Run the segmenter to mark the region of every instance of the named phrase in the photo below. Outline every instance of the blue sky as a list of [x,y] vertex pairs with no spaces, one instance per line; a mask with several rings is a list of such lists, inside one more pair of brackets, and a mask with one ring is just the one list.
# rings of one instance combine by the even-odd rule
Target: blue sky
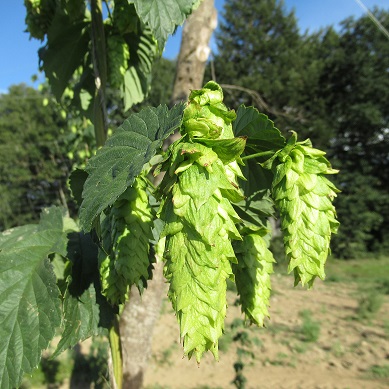
[[[24,32],[25,28],[24,20],[25,16],[25,9],[22,0],[0,0],[0,12],[2,16],[0,26],[0,48],[2,55],[0,62],[0,92],[5,92],[11,84],[24,83],[37,87],[37,83],[33,84],[31,80],[31,76],[38,73],[38,50],[41,44],[38,40],[29,40],[29,34]],[[363,9],[357,4],[356,0],[285,0],[285,7],[290,10],[294,8],[301,32],[308,30],[312,32],[322,27],[337,24],[349,16],[359,17],[364,13]],[[180,41],[180,29],[177,34],[168,40],[164,55],[169,58],[174,58],[178,53]],[[389,9],[389,0],[361,0],[370,10],[375,6],[382,8]],[[218,10],[222,10],[224,0],[214,0]]]

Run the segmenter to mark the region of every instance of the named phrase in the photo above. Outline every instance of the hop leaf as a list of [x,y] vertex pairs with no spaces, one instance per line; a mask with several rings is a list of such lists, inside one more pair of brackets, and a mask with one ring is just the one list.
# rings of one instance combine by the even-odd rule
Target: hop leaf
[[325,153],[312,147],[309,141],[296,143],[295,133],[287,146],[278,155],[278,159],[283,162],[276,166],[272,190],[273,196],[281,215],[281,225],[284,235],[284,242],[289,263],[289,272],[294,271],[296,285],[301,281],[302,285],[306,284],[311,287],[316,277],[325,278],[324,266],[330,251],[330,239],[332,233],[336,233],[339,224],[336,218],[336,212],[332,202],[338,190],[324,175],[338,173],[331,166],[328,160],[324,157]]
[[269,317],[268,309],[271,289],[270,274],[273,273],[273,262],[275,262],[272,254],[268,247],[264,237],[267,233],[267,229],[263,228],[257,231],[250,231],[244,235],[242,242],[237,242],[234,248],[238,259],[238,263],[232,265],[242,310],[248,320],[256,325],[263,326],[265,317]]
[[149,270],[150,264],[148,252],[150,248],[149,241],[153,238],[151,230],[153,217],[146,192],[147,183],[143,177],[139,176],[132,187],[128,188],[124,194],[116,201],[109,214],[102,222],[102,243],[104,251],[100,251],[99,258],[102,292],[113,305],[120,304],[125,302],[130,287],[136,284],[141,291],[149,278]]

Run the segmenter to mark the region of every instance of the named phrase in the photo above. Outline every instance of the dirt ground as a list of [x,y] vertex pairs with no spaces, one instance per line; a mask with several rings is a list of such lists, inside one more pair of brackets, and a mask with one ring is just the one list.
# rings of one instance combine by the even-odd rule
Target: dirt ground
[[383,305],[373,319],[357,320],[358,292],[357,286],[351,283],[325,282],[318,281],[312,290],[308,291],[298,287],[294,289],[292,277],[276,276],[272,280],[273,292],[270,311],[271,318],[266,328],[248,327],[243,326],[240,308],[234,305],[237,296],[232,292],[228,292],[229,306],[226,321],[226,332],[221,341],[220,362],[215,362],[211,354],[207,354],[199,366],[192,360],[183,359],[182,349],[178,337],[178,325],[169,303],[164,304],[161,316],[154,333],[154,344],[153,356],[145,376],[145,386],[149,388],[162,388],[167,387],[172,389],[197,388],[236,388],[232,382],[236,376],[234,364],[239,361],[243,367],[242,374],[246,380],[245,388],[270,389],[320,389],[331,388],[347,389],[372,388],[376,389],[389,387],[388,373],[383,374],[384,378],[373,377],[374,366],[385,367],[389,372],[389,295],[385,296]]

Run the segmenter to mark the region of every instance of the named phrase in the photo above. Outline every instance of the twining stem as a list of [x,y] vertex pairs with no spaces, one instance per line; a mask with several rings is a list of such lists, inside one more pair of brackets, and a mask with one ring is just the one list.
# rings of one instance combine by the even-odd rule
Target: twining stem
[[123,362],[122,357],[120,337],[119,330],[119,321],[117,315],[114,320],[113,324],[109,331],[109,340],[111,352],[113,369],[113,378],[115,382],[115,389],[122,389],[123,381]]
[[92,30],[91,28],[92,44],[92,55],[95,83],[94,108],[93,119],[93,123],[95,131],[96,145],[98,147],[104,145],[107,134],[107,121],[106,98],[105,94],[107,74],[106,53],[104,27],[102,12],[102,5],[101,0],[91,0]]
[[245,156],[241,157],[242,161],[255,158],[260,157],[271,155],[275,154],[274,153],[274,151],[263,151],[265,152],[261,152]]

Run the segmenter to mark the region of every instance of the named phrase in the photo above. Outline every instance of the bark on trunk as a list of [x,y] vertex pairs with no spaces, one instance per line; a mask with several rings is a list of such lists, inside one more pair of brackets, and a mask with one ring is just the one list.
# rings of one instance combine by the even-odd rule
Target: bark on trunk
[[[123,389],[138,389],[142,387],[145,371],[152,352],[152,341],[154,324],[159,316],[163,297],[166,296],[167,288],[162,272],[164,264],[160,263],[155,266],[153,277],[141,299],[136,288],[132,288],[129,302],[125,307],[121,316],[120,331],[123,359]],[[214,4],[214,0],[204,0],[186,21],[183,30],[179,56],[177,64],[175,81],[172,98],[171,105],[188,98],[191,89],[200,89],[202,86],[206,63],[210,53],[209,42],[217,21],[217,14]],[[175,134],[169,143],[179,136]]]
[[197,10],[193,12],[186,21],[182,33],[181,45],[177,64],[175,82],[172,97],[172,104],[187,99],[191,89],[199,89],[202,87],[206,63],[211,52],[209,44],[212,34],[217,25],[217,12],[214,5],[214,0],[204,0],[200,5]]

